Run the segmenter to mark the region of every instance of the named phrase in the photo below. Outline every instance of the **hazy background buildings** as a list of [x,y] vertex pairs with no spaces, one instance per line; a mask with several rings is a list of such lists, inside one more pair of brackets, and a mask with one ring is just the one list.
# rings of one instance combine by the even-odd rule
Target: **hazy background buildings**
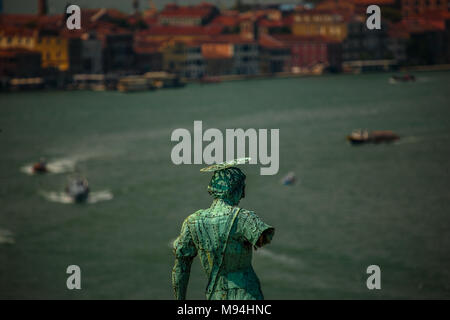
[[[4,1],[0,18],[0,73],[2,88],[10,87],[11,79],[37,77],[41,79],[33,85],[65,87],[74,83],[74,76],[82,74],[103,74],[118,81],[121,77],[163,71],[188,80],[197,80],[220,76],[250,77],[280,74],[320,74],[324,72],[360,72],[368,70],[391,70],[403,66],[441,64],[450,64],[450,53],[448,1],[438,0],[329,0],[291,3],[230,1],[200,2],[193,5],[147,1],[108,1],[108,9],[101,0],[85,6],[82,0],[76,3],[82,7],[81,30],[68,30],[65,23],[67,18],[64,8],[54,1],[38,0],[23,2]],[[366,9],[371,3],[381,6],[382,30],[369,30],[366,26]],[[10,13],[18,11],[28,12],[33,7],[32,13]]]

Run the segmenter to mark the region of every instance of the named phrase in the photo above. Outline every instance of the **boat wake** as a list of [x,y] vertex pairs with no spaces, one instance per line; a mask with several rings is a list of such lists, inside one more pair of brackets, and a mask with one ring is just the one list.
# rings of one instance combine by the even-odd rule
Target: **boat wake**
[[2,229],[0,229],[0,245],[3,244],[14,244],[15,242],[13,235],[13,233],[8,230]]
[[[49,162],[46,166],[48,173],[59,174],[63,173],[72,172],[76,169],[75,168],[77,161],[72,159],[56,159],[56,160]],[[33,164],[28,164],[21,167],[21,172],[26,173],[24,174],[32,175],[36,174],[33,170]]]
[[[68,195],[64,192],[44,192],[40,192],[42,196],[49,201],[54,202],[66,204],[71,204],[75,203],[74,199]],[[88,197],[85,203],[93,204],[104,201],[108,201],[113,199],[113,195],[110,191],[106,190],[101,190],[103,191],[90,192]]]
[[275,253],[268,249],[263,248],[256,250],[255,254],[264,257],[268,258],[277,262],[288,266],[297,267],[301,266],[302,264],[300,261],[294,258],[288,256],[284,254]]
[[[90,152],[78,153],[75,155],[69,156],[62,158],[58,158],[48,162],[46,164],[47,173],[55,174],[59,174],[73,172],[76,170],[76,166],[78,162],[85,161],[93,158],[97,158],[102,156],[114,154],[110,152],[104,152],[96,151],[94,152]],[[30,175],[36,174],[33,170],[33,164],[26,164],[20,168],[20,172]]]
[[423,138],[411,136],[410,137],[406,137],[394,142],[395,145],[408,144],[418,143],[424,140]]

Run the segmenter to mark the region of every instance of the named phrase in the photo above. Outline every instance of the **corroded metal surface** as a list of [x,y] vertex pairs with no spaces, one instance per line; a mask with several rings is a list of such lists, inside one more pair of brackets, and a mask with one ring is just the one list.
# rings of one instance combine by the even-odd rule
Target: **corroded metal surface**
[[210,208],[197,211],[189,216],[183,223],[180,235],[174,242],[175,265],[172,272],[172,282],[176,299],[185,299],[191,266],[194,257],[199,256],[203,268],[209,280],[206,290],[206,299],[263,299],[260,283],[251,265],[253,248],[259,247],[271,241],[275,229],[263,222],[254,212],[237,207],[238,202],[245,194],[245,176],[238,168],[233,167],[215,171],[207,191],[215,198]]

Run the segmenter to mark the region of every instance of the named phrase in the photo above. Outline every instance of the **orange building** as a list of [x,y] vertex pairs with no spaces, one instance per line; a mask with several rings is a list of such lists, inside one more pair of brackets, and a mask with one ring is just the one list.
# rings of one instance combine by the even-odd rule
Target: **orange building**
[[439,10],[448,12],[448,0],[402,0],[401,5],[402,17],[408,17],[419,14],[422,14],[428,11],[435,11]]
[[320,9],[306,10],[302,9],[294,13],[292,28],[292,34],[298,36],[320,36],[339,41],[341,41],[347,37],[347,24],[348,16],[347,12],[332,10]]
[[47,34],[34,29],[27,29],[10,27],[0,30],[0,49],[25,49],[40,52],[42,57],[41,62],[42,68],[55,68],[61,71],[67,71],[69,68],[69,46],[68,39],[62,37],[56,34]]
[[199,26],[208,24],[214,17],[218,15],[219,11],[214,5],[207,3],[201,3],[197,5],[193,6],[180,6],[176,4],[171,3],[166,5],[163,10],[159,14],[159,24],[163,25],[182,26]]

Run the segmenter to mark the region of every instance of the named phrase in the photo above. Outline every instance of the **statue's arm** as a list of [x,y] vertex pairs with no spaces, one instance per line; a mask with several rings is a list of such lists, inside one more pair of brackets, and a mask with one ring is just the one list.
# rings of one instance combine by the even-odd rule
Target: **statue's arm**
[[271,226],[263,222],[254,212],[248,211],[244,211],[241,217],[242,217],[240,229],[245,239],[251,243],[255,249],[263,246],[271,242],[274,235],[275,229]]
[[175,263],[172,272],[172,284],[174,291],[175,299],[180,300],[185,300],[190,273],[192,263],[194,258],[197,254],[197,250],[192,239],[188,225],[188,219],[186,219],[183,224],[180,235],[174,242],[173,246],[175,258]]
[[270,243],[273,237],[275,231],[276,230],[272,227],[265,229],[260,236],[256,244],[257,247],[261,247],[265,245]]
[[172,283],[174,291],[175,299],[178,300],[186,300],[186,293],[190,275],[190,271],[193,259],[194,258],[188,257],[179,257],[175,259],[175,263],[174,267],[172,271]]

